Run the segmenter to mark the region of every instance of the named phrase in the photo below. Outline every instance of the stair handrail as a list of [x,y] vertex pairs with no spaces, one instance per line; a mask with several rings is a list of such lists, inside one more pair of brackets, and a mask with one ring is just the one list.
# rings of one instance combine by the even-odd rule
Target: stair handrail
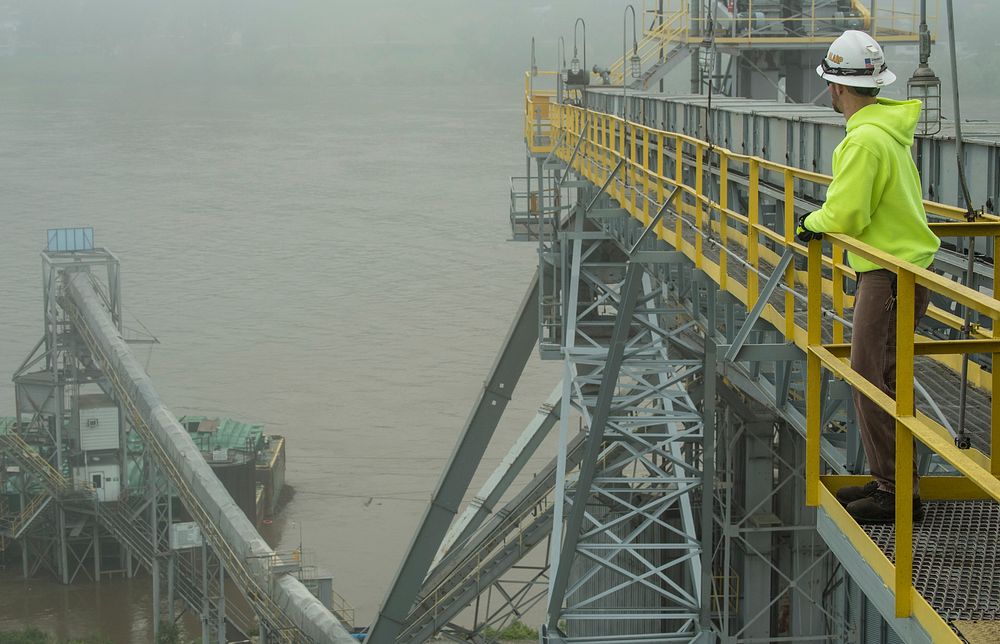
[[[554,490],[549,489],[544,496],[528,504],[519,511],[504,518],[504,522],[495,528],[491,537],[473,552],[468,554],[462,561],[455,565],[454,569],[433,588],[423,593],[417,603],[417,608],[423,608],[419,612],[415,611],[407,619],[407,626],[400,634],[401,641],[405,635],[424,622],[429,615],[436,615],[438,610],[453,596],[463,591],[463,586],[456,582],[456,578],[465,579],[473,576],[495,557],[507,545],[515,542],[523,545],[522,537],[526,531],[545,519],[551,513],[553,503],[551,499]],[[429,599],[433,600],[428,604]]]
[[88,483],[68,479],[36,451],[17,433],[0,434],[0,452],[5,448],[23,465],[42,478],[50,492],[60,496],[81,492],[83,496],[92,497],[96,495],[96,490]]
[[[686,35],[689,29],[687,8],[685,7],[668,15],[661,24],[649,29],[644,29],[643,35],[638,44],[638,55],[643,65],[658,57],[661,48],[666,48],[675,43],[686,42]],[[619,58],[609,67],[611,84],[620,86],[624,81],[624,71],[627,67],[629,62],[627,58]],[[665,57],[670,52],[664,51]]]
[[12,539],[16,539],[28,524],[34,520],[38,511],[53,498],[47,493],[33,495],[31,499],[19,513],[13,516],[3,519],[7,526],[6,531]]

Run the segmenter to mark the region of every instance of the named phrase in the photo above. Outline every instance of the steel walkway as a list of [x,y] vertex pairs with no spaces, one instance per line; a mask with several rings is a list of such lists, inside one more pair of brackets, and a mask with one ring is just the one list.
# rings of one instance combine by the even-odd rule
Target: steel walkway
[[[707,141],[630,122],[618,116],[555,101],[555,93],[535,90],[527,79],[525,137],[530,153],[558,160],[594,187],[605,186],[607,194],[661,246],[682,252],[698,270],[759,320],[777,330],[783,342],[803,353],[808,364],[802,400],[771,401],[781,411],[805,404],[807,504],[819,506],[819,531],[849,572],[858,579],[874,571],[870,581],[885,588],[893,612],[885,617],[906,641],[962,642],[996,641],[975,634],[996,625],[1000,592],[984,568],[991,568],[996,547],[1000,460],[988,456],[1000,430],[1000,404],[991,393],[1000,386],[1000,373],[988,368],[1000,353],[1000,301],[942,276],[899,261],[844,235],[830,235],[805,247],[792,236],[795,218],[814,204],[801,196],[804,186],[826,188],[830,177],[724,149]],[[822,476],[821,441],[830,418],[824,415],[831,375],[860,390],[897,419],[897,469],[903,482],[911,466],[911,436],[928,448],[953,475],[923,478],[920,492],[930,503],[926,522],[913,526],[909,502],[897,504],[896,530],[860,528],[834,499],[838,487],[867,480],[863,477]],[[897,333],[897,393],[895,399],[873,388],[848,366],[851,295],[844,286],[855,274],[843,258],[846,250],[871,259],[898,275],[901,329],[917,283],[930,289],[937,300],[969,307],[979,316],[968,340],[947,340]],[[968,222],[962,209],[926,201],[933,230],[941,237],[991,237],[995,256],[1000,256],[1000,221],[986,214]],[[981,356],[971,365],[968,425],[974,448],[959,450],[947,428],[957,426],[957,366],[964,354]],[[951,307],[933,307],[928,316],[958,335],[964,323]],[[747,199],[731,201],[733,185],[743,182]],[[762,213],[765,201],[773,206],[773,221],[767,226]],[[765,292],[765,283],[780,264],[773,291]],[[906,499],[910,492],[901,482],[899,498]],[[985,265],[996,279],[1000,267]],[[786,251],[796,259],[780,263]]]

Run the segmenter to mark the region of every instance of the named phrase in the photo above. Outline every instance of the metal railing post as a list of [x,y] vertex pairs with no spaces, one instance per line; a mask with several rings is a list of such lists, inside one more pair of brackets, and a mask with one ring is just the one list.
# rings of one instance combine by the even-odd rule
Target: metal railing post
[[758,276],[759,264],[759,177],[760,171],[759,160],[755,157],[749,161],[749,203],[747,241],[747,257],[752,269],[747,276],[747,306],[752,307],[756,302],[758,295],[759,280]]
[[[833,264],[832,275],[832,297],[834,309],[837,316],[842,319],[844,315],[845,300],[844,285],[845,272],[843,269],[843,251],[835,242],[832,246],[831,256]],[[833,343],[844,343],[845,325],[841,320],[835,318],[833,324]]]
[[697,228],[699,233],[695,237],[695,266],[698,270],[703,268],[703,238],[702,233],[704,229],[704,210],[702,201],[704,182],[703,146],[699,144],[695,146],[696,159],[695,164],[695,219]]
[[719,206],[720,220],[719,225],[722,247],[719,257],[719,266],[720,286],[721,290],[728,290],[728,201],[728,156],[720,153],[719,157],[720,169],[720,187]]
[[913,436],[900,418],[915,416],[913,375],[914,367],[915,287],[914,273],[900,269],[897,274],[896,332],[896,375],[897,381],[896,404],[896,443],[895,466],[896,478],[895,501],[896,526],[895,531],[895,613],[897,617],[908,617],[912,612],[912,600],[911,593],[913,552],[912,545],[913,523]]
[[[1000,391],[1000,353],[991,353],[991,393],[991,407],[990,470],[994,476],[1000,478],[1000,454],[997,454],[997,448],[1000,448],[1000,396],[995,394]],[[1000,256],[1000,236],[993,236],[993,275],[994,293],[996,293],[997,286],[1000,282],[1000,262],[995,260]],[[991,326],[991,336],[995,339],[1000,339],[1000,325],[995,320]]]
[[[674,245],[676,250],[683,250],[683,190],[677,192],[676,196],[675,211],[677,215],[675,221],[675,240]],[[675,137],[675,185],[679,186],[683,185],[683,138],[679,135]]]
[[822,312],[821,308],[822,300],[821,286],[822,250],[821,241],[813,239],[808,245],[808,272],[807,345],[806,432],[806,504],[810,506],[819,506],[819,485],[821,422],[821,391],[822,369],[820,358],[814,351],[822,342]]
[[[794,176],[791,169],[786,169],[784,173],[784,235],[786,246],[790,246],[794,242],[795,212]],[[784,304],[784,334],[787,342],[794,342],[795,323],[794,304],[795,300],[793,292],[796,283],[794,262],[789,262],[785,272],[786,285],[792,288],[785,291]]]

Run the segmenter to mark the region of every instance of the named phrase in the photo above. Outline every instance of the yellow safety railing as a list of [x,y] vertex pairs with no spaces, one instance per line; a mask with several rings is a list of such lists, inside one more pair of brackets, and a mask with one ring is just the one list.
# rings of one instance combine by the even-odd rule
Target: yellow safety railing
[[[1000,502],[1000,455],[990,459],[978,451],[958,449],[942,426],[915,411],[914,358],[918,355],[938,355],[991,354],[995,366],[1000,355],[1000,301],[954,282],[945,277],[903,261],[847,236],[829,235],[840,246],[893,272],[897,281],[896,377],[897,389],[894,400],[849,366],[850,345],[822,343],[822,305],[819,294],[823,263],[822,245],[818,240],[809,243],[807,389],[807,504],[823,505],[846,533],[855,532],[855,527],[833,495],[839,485],[824,486],[820,479],[821,371],[825,368],[848,383],[896,419],[896,504],[895,563],[892,577],[885,582],[895,590],[896,616],[905,618],[919,611],[933,611],[911,585],[913,558],[912,544],[913,526],[912,508],[913,438],[917,439],[948,462],[976,488],[971,490],[956,483],[949,498],[992,498]],[[915,290],[918,285],[986,316],[991,322],[990,339],[950,340],[933,341],[913,334]],[[995,221],[935,225],[937,233],[992,237],[994,252],[1000,251],[1000,224]],[[991,446],[1000,446],[1000,399],[991,396]],[[1000,390],[1000,371],[993,369],[991,391]],[[1000,276],[1000,267],[994,264],[994,281]],[[943,630],[933,641],[947,641]]]
[[[782,44],[791,42],[825,44],[847,29],[861,29],[886,42],[915,42],[919,29],[919,0],[852,0],[852,17],[836,16],[836,4],[832,2],[803,2],[803,12],[787,15],[777,15],[773,13],[775,5],[746,0],[721,3],[712,19],[710,3],[705,3],[704,13],[697,15],[690,13],[690,0],[645,0],[643,15],[644,34],[652,35],[664,25],[679,18],[677,41],[696,45],[703,41],[710,28],[717,43],[725,45]],[[940,12],[940,0],[933,0],[928,3],[928,23],[933,37]]]
[[9,533],[12,537],[16,537],[25,527],[28,523],[34,519],[36,514],[50,497],[48,494],[43,493],[34,496],[27,502],[19,514],[12,516],[5,520],[5,531]]
[[[653,16],[651,21],[653,25],[644,29],[642,36],[637,45],[637,53],[640,59],[642,70],[647,70],[652,63],[664,60],[669,54],[669,48],[675,44],[687,41],[689,28],[688,16],[685,3],[678,11],[667,14]],[[630,58],[633,54],[633,50],[629,47],[624,58],[619,59],[609,67],[610,75],[610,82],[614,85],[621,85],[628,80],[626,76],[629,72]]]
[[524,138],[529,151],[534,154],[545,154],[551,152],[555,144],[553,136],[554,128],[551,119],[551,108],[555,101],[557,92],[553,89],[540,89],[535,86],[539,80],[546,81],[550,84],[556,80],[557,72],[550,72],[546,71],[533,75],[529,72],[525,73],[524,85],[525,95],[525,101]]
[[358,623],[356,615],[356,609],[339,593],[334,589],[331,588],[331,606],[329,607],[338,618],[349,628],[355,627]]
[[[961,476],[922,478],[921,492],[925,499],[1000,498],[1000,454],[994,460],[975,449],[959,450],[945,427],[914,409],[914,356],[926,355],[955,368],[965,353],[1000,355],[1000,301],[927,270],[919,269],[844,235],[826,235],[830,253],[824,253],[820,241],[804,246],[794,238],[796,195],[813,186],[828,186],[831,177],[732,151],[687,135],[643,126],[612,115],[565,104],[551,104],[553,134],[561,143],[553,153],[596,186],[607,184],[607,194],[647,227],[672,193],[671,211],[652,229],[657,237],[687,255],[693,263],[749,309],[759,302],[761,277],[767,277],[787,248],[808,259],[808,271],[798,271],[791,262],[784,275],[783,296],[771,297],[761,315],[808,355],[807,400],[807,503],[823,507],[895,592],[898,615],[914,615],[938,643],[960,641],[911,585],[912,561],[912,438],[916,438],[954,467]],[[833,497],[837,489],[864,477],[820,477],[820,369],[827,369],[863,392],[897,420],[896,563],[895,567]],[[894,271],[898,278],[897,394],[894,400],[873,386],[844,362],[851,349],[844,342],[844,308],[851,305],[843,282],[856,274],[843,259],[847,250]],[[913,297],[916,284],[992,319],[991,329],[975,328],[969,340],[933,340],[913,335]],[[994,257],[1000,257],[1000,218],[985,215],[966,223],[964,209],[925,200],[926,212],[946,221],[931,226],[940,237],[986,236],[993,239]],[[1000,390],[1000,369],[990,373],[971,363],[971,382],[990,391]],[[783,204],[781,228],[765,226],[760,215],[762,197]],[[729,182],[736,180],[747,186],[749,199],[744,213],[729,203]],[[965,325],[959,316],[932,306],[929,315],[957,331]],[[1000,400],[992,398],[992,444],[1000,447]],[[718,176],[718,202],[706,194],[705,176]],[[796,310],[807,313],[805,327],[796,318]],[[795,290],[795,286],[806,286],[807,296]],[[1000,278],[1000,266],[994,265],[994,279]],[[833,341],[823,345],[824,330]]]

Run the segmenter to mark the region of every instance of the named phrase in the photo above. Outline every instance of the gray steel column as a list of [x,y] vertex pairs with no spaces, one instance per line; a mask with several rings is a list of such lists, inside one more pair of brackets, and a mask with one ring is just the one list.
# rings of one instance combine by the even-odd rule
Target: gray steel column
[[[553,521],[549,546],[549,558],[551,562],[557,562],[562,541],[566,488],[567,452],[570,432],[569,425],[573,413],[572,402],[573,381],[576,376],[576,366],[572,358],[572,353],[576,340],[576,325],[579,303],[580,274],[582,262],[582,236],[578,235],[573,237],[570,271],[563,271],[564,275],[565,307],[563,315],[564,327],[562,342],[565,355],[563,367],[563,388],[560,413],[560,425],[557,452],[557,465],[553,513]],[[586,215],[585,211],[579,209],[574,221],[575,232],[582,233]],[[581,200],[590,198],[589,191],[581,191]]]
[[[797,636],[817,636],[827,632],[826,622],[827,618],[823,604],[824,589],[834,569],[835,564],[822,539],[814,530],[795,530],[791,536],[791,564],[790,577],[795,580],[800,592],[791,593],[792,630]],[[805,505],[805,477],[796,477],[782,494],[788,501],[792,514],[792,524],[798,526],[816,526],[816,509]],[[804,453],[804,440],[797,434],[793,434],[786,425],[783,432],[793,436],[794,454],[790,463],[800,464]],[[814,565],[816,558],[826,555],[829,559],[821,565]],[[838,629],[834,623],[832,632],[836,633]]]
[[[700,48],[693,47],[691,53],[691,92],[694,94],[701,94]],[[701,4],[701,0],[690,0],[690,13],[691,27],[690,32],[692,36],[698,36],[701,31],[700,26]]]
[[160,589],[161,585],[160,574],[160,565],[158,533],[158,504],[156,482],[155,480],[159,470],[154,465],[151,458],[147,457],[146,465],[150,521],[150,537],[152,545],[152,552],[150,569],[152,580],[152,603],[153,635],[155,640],[159,635],[160,629],[161,608],[160,601]]
[[[202,602],[200,619],[202,627],[202,644],[213,644],[211,634],[210,599],[210,593],[208,565],[210,554],[207,544],[203,541],[201,547],[202,567],[201,590],[201,600]],[[264,641],[263,629],[261,629],[261,641]]]
[[[772,571],[768,561],[773,557],[772,546],[772,531],[747,531],[744,538],[755,553],[744,556],[741,587],[742,599],[741,604],[742,638],[769,638],[771,634],[770,606],[772,599]],[[743,507],[747,513],[770,514],[771,506],[765,501],[773,495],[774,466],[770,442],[773,431],[773,421],[746,419],[743,446],[743,470],[744,476]],[[743,517],[741,523],[744,528],[750,528],[759,523],[751,514]]]
[[[174,599],[172,554],[169,541],[169,531],[172,514],[171,509],[172,502],[170,485],[160,467],[149,457],[147,463],[147,481],[149,493],[150,535],[152,540],[151,565],[153,588],[154,637],[160,632],[160,622],[172,623],[173,603]],[[164,611],[164,599],[168,605]]]
[[65,511],[61,505],[56,509],[57,519],[57,548],[58,568],[61,578],[63,584],[70,584],[70,579],[68,552],[68,545],[66,533],[67,529]]
[[538,276],[536,272],[520,306],[519,312],[480,396],[467,421],[454,451],[408,550],[365,641],[371,644],[391,644],[399,633],[444,536],[459,508],[465,493],[538,339]]
[[225,599],[225,567],[220,561],[218,577],[218,594],[216,610],[216,622],[217,640],[218,644],[226,644],[227,641],[226,636]]
[[704,367],[703,420],[703,445],[701,519],[701,607],[700,624],[703,633],[710,633],[712,629],[711,619],[712,597],[712,585],[714,542],[713,538],[714,530],[715,434],[717,352],[715,343],[709,335],[705,341]]
[[100,525],[95,519],[93,527],[94,576],[95,582],[99,584],[101,581],[101,560],[100,529]]

